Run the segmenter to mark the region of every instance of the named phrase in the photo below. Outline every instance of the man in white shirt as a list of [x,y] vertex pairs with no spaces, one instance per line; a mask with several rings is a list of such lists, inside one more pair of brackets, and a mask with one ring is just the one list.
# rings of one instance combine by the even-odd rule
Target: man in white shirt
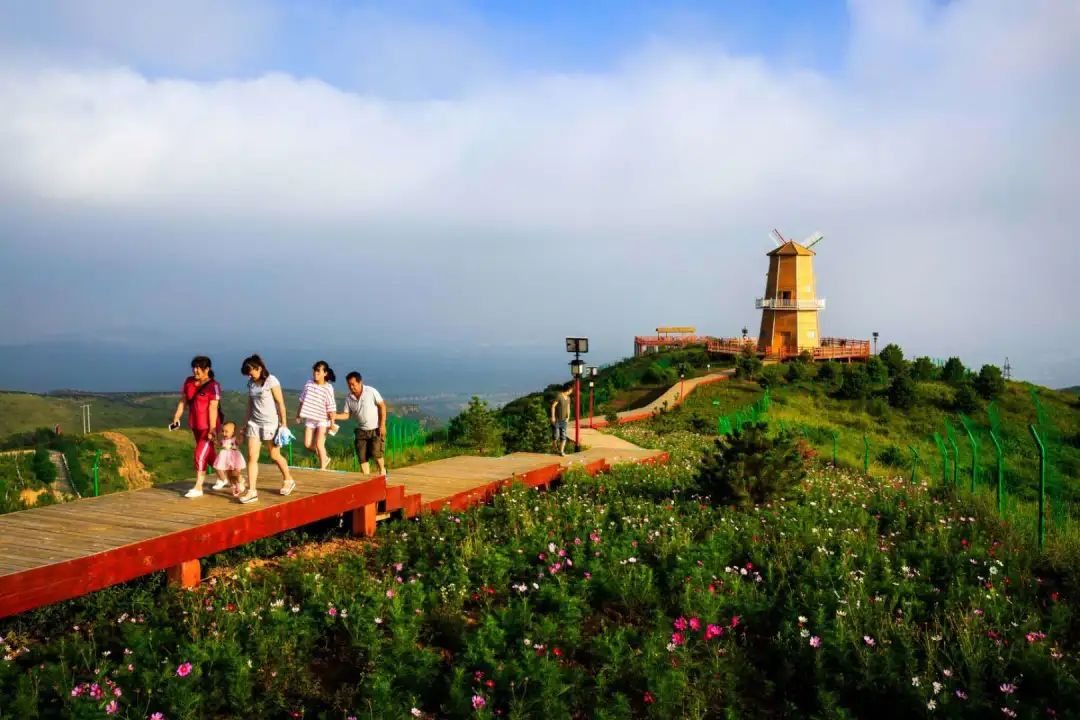
[[385,475],[385,463],[384,456],[387,412],[385,403],[380,393],[373,387],[364,385],[361,374],[354,371],[347,374],[347,382],[350,392],[344,402],[344,412],[334,414],[335,419],[340,420],[355,419],[358,424],[355,434],[355,446],[362,473],[369,474],[369,458],[374,458],[377,462],[380,475]]

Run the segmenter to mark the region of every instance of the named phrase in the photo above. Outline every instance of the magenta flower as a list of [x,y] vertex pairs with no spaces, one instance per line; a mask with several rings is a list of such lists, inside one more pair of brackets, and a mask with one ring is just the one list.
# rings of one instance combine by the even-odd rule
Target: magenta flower
[[699,618],[693,617],[689,619],[689,626],[691,630],[696,631],[700,630],[701,624]]
[[656,700],[650,691],[646,691],[643,696],[643,702],[646,704],[653,704]]
[[392,598],[396,595],[395,594],[394,590],[390,589],[388,589],[385,594],[387,598]]
[[486,700],[480,695],[473,695],[471,700],[472,706],[474,710],[480,710],[486,706]]
[[193,665],[189,662],[186,662],[179,665],[176,671],[176,675],[180,677],[187,677],[191,673]]
[[155,712],[149,716],[148,720],[165,720],[164,714],[160,712]]
[[685,640],[684,634],[680,632],[676,632],[671,635],[671,641],[674,645],[678,646],[684,644]]
[[338,613],[337,609],[336,608],[331,606],[328,610],[328,615],[332,617],[336,617]]
[[706,640],[710,640],[714,638],[719,637],[723,634],[724,628],[716,624],[708,624],[704,636]]
[[863,638],[865,644],[871,647],[875,646],[875,641],[872,637],[868,635],[864,635]]
[[1013,694],[1016,689],[1016,685],[1009,683],[1004,683],[999,686],[999,690],[1003,693],[1008,694]]
[[684,617],[680,616],[674,621],[673,625],[676,630],[683,631],[687,629],[687,621]]
[[105,706],[105,710],[107,714],[115,714],[119,708],[117,700],[113,700]]
[[822,642],[820,637],[815,635],[810,637],[809,642],[810,646],[816,649],[821,647]]

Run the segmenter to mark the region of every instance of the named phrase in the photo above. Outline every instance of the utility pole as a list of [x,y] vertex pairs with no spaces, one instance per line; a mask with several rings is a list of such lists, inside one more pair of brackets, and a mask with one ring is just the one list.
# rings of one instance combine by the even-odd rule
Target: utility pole
[[1011,374],[1012,369],[1008,357],[1006,357],[1005,362],[1003,369],[1003,375],[1005,380],[1011,380],[1012,375]]
[[81,408],[83,431],[84,434],[90,434],[90,404],[82,404]]

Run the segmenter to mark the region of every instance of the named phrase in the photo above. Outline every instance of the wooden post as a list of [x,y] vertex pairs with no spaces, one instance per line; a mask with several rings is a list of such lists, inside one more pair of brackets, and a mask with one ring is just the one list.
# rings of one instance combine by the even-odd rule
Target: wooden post
[[190,588],[195,587],[200,583],[201,573],[200,563],[198,559],[185,561],[166,569],[168,585],[181,588]]
[[375,536],[376,524],[377,504],[373,503],[351,511],[352,519],[352,534],[360,536],[369,537]]

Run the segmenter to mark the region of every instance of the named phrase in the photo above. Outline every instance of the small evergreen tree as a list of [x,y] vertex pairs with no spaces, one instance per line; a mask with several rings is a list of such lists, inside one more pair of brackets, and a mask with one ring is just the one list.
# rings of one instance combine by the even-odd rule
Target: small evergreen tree
[[806,473],[802,455],[798,444],[790,432],[785,432],[775,437],[769,437],[766,423],[752,423],[729,436],[722,436],[716,440],[715,448],[704,457],[697,479],[699,489],[710,496],[716,504],[742,506],[765,503],[786,494],[803,480]]
[[460,446],[481,454],[496,454],[502,451],[502,433],[497,414],[485,401],[474,395],[465,410],[450,421],[449,432],[452,442]]
[[990,401],[1000,396],[1005,390],[1006,384],[1000,369],[994,365],[984,364],[980,370],[974,381],[974,386],[977,393],[984,399]]
[[908,374],[904,373],[895,377],[890,385],[888,392],[888,398],[889,404],[898,409],[904,410],[909,409],[914,406],[916,399],[915,383]]
[[808,362],[800,360],[796,360],[787,365],[787,369],[785,374],[786,378],[789,382],[797,382],[805,380],[809,378],[813,371],[813,366]]
[[904,373],[907,369],[908,363],[905,361],[902,349],[894,343],[890,343],[883,348],[878,356],[887,368],[890,377],[896,377]]
[[550,415],[545,409],[544,401],[539,397],[531,397],[514,413],[507,416],[508,424],[504,437],[506,449],[510,452],[545,452],[550,449],[551,437]]
[[867,361],[865,367],[867,379],[871,387],[878,388],[884,386],[888,381],[890,376],[888,368],[880,358],[876,357],[870,357]]
[[781,377],[783,372],[780,365],[773,365],[763,366],[757,377],[757,381],[762,388],[775,387],[780,384]]
[[942,370],[942,377],[945,382],[954,386],[958,386],[967,378],[967,371],[958,357],[949,357]]
[[938,369],[929,357],[923,356],[916,359],[911,366],[911,374],[913,380],[920,381],[932,381],[938,377]]
[[762,362],[751,348],[747,347],[740,352],[735,362],[736,377],[749,380],[755,378],[761,370],[763,366]]

